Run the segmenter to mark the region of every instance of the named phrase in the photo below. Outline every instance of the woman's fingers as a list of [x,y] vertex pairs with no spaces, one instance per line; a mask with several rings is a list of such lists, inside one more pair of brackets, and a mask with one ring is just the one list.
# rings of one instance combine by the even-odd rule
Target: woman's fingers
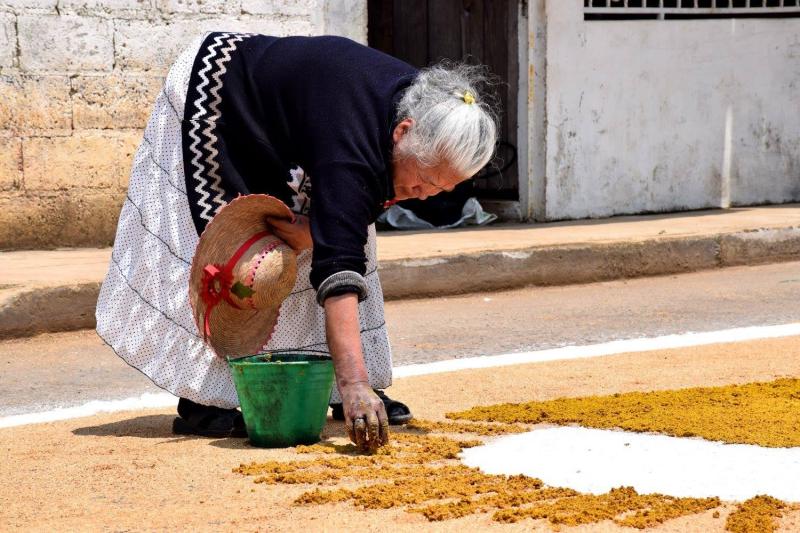
[[346,422],[345,423],[350,440],[356,444],[361,451],[369,451],[373,452],[388,441],[388,420],[383,402],[375,393],[366,381],[352,384],[341,389]]
[[359,417],[355,419],[354,424],[355,442],[358,447],[363,450],[367,449],[366,428],[366,422],[363,417]]
[[367,412],[367,443],[369,448],[373,450],[378,448],[381,444],[379,438],[379,419],[374,409]]
[[348,423],[346,425],[349,438],[353,442],[363,451],[373,451],[382,445],[388,442],[388,420],[381,421],[378,415],[375,411],[371,410],[364,415],[358,416],[353,420],[352,424]]
[[380,445],[386,445],[389,441],[389,422],[388,417],[386,413],[385,408],[378,409],[379,438]]
[[274,234],[280,238],[285,241],[293,234],[293,226],[292,222],[286,219],[268,218],[267,220]]
[[353,420],[352,420],[348,418],[345,421],[345,426],[348,436],[351,441],[351,442],[356,443],[356,438],[354,428]]
[[294,223],[293,220],[284,218],[267,217],[267,223],[275,229],[282,231],[286,231],[290,230]]
[[266,220],[274,234],[280,238],[296,251],[301,251],[312,247],[312,242],[308,218],[302,215],[297,215],[293,220],[288,219],[268,217]]

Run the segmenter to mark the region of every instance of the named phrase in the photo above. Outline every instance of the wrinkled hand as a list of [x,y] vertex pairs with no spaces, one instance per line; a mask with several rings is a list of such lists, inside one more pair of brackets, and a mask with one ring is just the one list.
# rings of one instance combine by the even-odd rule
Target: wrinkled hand
[[345,419],[345,426],[351,440],[363,451],[374,451],[379,447],[388,443],[389,439],[389,423],[383,402],[374,392],[367,382],[354,382],[340,389]]
[[312,247],[312,241],[308,216],[302,215],[296,215],[294,221],[278,218],[268,217],[267,221],[273,232],[277,236],[298,253]]

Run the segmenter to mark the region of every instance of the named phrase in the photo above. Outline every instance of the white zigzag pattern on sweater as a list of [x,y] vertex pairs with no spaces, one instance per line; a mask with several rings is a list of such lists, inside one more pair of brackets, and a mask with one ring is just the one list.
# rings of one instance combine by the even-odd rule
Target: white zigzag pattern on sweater
[[[222,86],[221,77],[227,70],[225,64],[231,60],[230,52],[236,48],[236,44],[251,35],[224,33],[214,38],[214,43],[208,47],[208,52],[201,62],[205,65],[198,73],[201,82],[196,86],[199,96],[194,103],[196,111],[191,119],[192,126],[188,133],[192,140],[189,149],[193,155],[191,162],[194,169],[192,176],[197,184],[194,190],[201,196],[197,203],[202,209],[198,216],[206,221],[210,221],[218,208],[226,204],[223,198],[225,192],[221,187],[221,177],[218,172],[220,166],[216,160],[218,152],[214,146],[218,139],[214,132],[215,127],[220,114],[218,108],[221,98],[218,93]],[[202,146],[209,151],[209,155],[203,161],[202,152],[198,147],[202,141],[198,132],[208,140]],[[210,105],[211,115],[208,110],[203,104],[209,97],[205,91],[208,86],[213,99]],[[204,176],[207,168],[205,164],[209,165],[208,175],[213,180],[210,184]],[[207,76],[214,66],[217,70],[212,74],[213,86]],[[206,123],[206,127],[200,132],[201,121]],[[215,60],[219,50],[223,57]]]
[[194,170],[192,176],[198,183],[194,191],[201,195],[197,203],[203,209],[198,216],[210,222],[211,216],[209,213],[213,207],[206,202],[211,194],[204,190],[208,182],[203,176],[205,168],[201,160],[202,156],[201,151],[197,148],[201,140],[197,134],[199,127],[199,121],[206,112],[205,108],[202,104],[208,98],[204,91],[205,87],[210,84],[206,75],[211,69],[210,59],[217,54],[215,47],[221,46],[221,40],[228,34],[224,34],[215,38],[215,43],[209,46],[208,53],[202,60],[205,66],[197,73],[201,80],[197,87],[199,97],[194,103],[196,111],[192,117],[192,126],[188,133],[192,140],[189,150],[194,154],[191,160]]
[[208,124],[203,132],[207,137],[207,141],[204,146],[208,151],[209,155],[206,160],[209,164],[209,169],[208,174],[212,180],[210,187],[216,193],[212,200],[219,208],[227,203],[222,199],[225,192],[220,186],[222,179],[218,172],[219,170],[219,164],[216,159],[219,152],[214,146],[217,140],[213,132],[217,121],[220,117],[220,113],[218,108],[221,101],[219,91],[222,87],[221,77],[227,70],[226,64],[230,61],[230,52],[236,48],[236,44],[245,38],[241,35],[236,35],[227,42],[228,47],[220,49],[221,57],[215,61],[217,69],[212,76],[214,83],[210,91],[213,98],[210,104],[211,115],[208,120]]

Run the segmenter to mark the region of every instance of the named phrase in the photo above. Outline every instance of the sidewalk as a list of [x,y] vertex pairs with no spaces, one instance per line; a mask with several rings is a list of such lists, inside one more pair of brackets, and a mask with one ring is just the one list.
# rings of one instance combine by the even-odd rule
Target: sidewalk
[[[617,217],[611,219],[527,225],[510,225],[441,231],[382,233],[378,239],[380,272],[386,299],[434,296],[512,288],[527,285],[551,285],[581,283],[631,277],[659,275],[738,265],[800,260],[800,204],[704,211],[665,215]],[[46,331],[56,331],[94,327],[94,303],[110,257],[110,249],[75,249],[71,250],[0,252],[0,338],[28,335]]]

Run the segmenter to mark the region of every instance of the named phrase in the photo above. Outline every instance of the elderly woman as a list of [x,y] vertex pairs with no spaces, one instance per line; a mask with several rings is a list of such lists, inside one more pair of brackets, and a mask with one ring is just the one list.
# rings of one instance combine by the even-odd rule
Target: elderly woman
[[335,37],[286,37],[214,32],[197,39],[171,67],[134,160],[128,194],[121,213],[112,258],[97,306],[97,331],[120,357],[180,398],[174,432],[218,437],[244,435],[235,388],[225,361],[210,349],[192,316],[187,293],[190,266],[200,236],[216,213],[239,195],[267,194],[282,200],[296,214],[294,220],[271,219],[272,231],[297,252],[297,276],[294,288],[283,304],[273,333],[264,349],[323,349],[332,354],[337,386],[332,398],[334,418],[344,419],[352,439],[360,444],[386,441],[388,423],[403,423],[412,416],[406,406],[381,392],[391,384],[392,364],[376,262],[374,221],[386,206],[399,200],[430,197],[471,177],[491,159],[496,139],[496,115],[479,94],[483,70],[464,66],[434,67],[420,71],[401,61],[347,39]]

